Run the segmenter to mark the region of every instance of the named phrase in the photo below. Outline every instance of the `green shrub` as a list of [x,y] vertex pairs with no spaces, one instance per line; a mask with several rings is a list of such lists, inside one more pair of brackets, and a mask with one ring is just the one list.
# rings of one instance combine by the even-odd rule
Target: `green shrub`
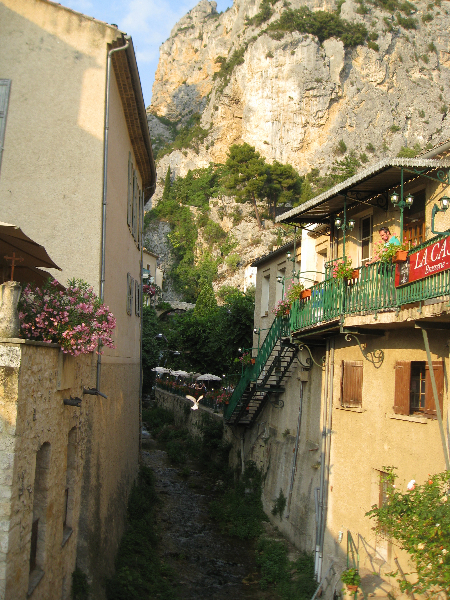
[[346,47],[356,46],[364,43],[367,36],[367,30],[364,25],[356,23],[351,23],[341,18],[337,12],[332,13],[324,11],[311,11],[307,6],[303,6],[297,10],[288,9],[283,12],[278,20],[270,24],[266,30],[268,33],[273,31],[290,32],[296,31],[316,36],[321,43],[327,39],[334,37],[341,39]]
[[411,17],[404,17],[399,13],[396,14],[397,23],[402,27],[405,29],[409,30],[413,29],[417,29],[417,20]]
[[343,139],[341,139],[337,144],[334,150],[335,155],[336,154],[343,155],[347,151],[347,147]]
[[416,143],[412,148],[405,147],[403,146],[397,155],[397,157],[402,158],[413,158],[417,156],[420,152],[421,148],[420,144]]
[[240,260],[240,255],[235,253],[232,253],[226,257],[225,262],[232,272],[234,272],[237,270]]
[[370,41],[368,43],[368,48],[378,52],[379,50],[379,46],[376,42]]
[[89,594],[89,586],[87,577],[81,569],[77,568],[72,572],[71,600],[88,600]]
[[287,500],[281,488],[280,491],[278,498],[275,501],[274,505],[271,512],[273,516],[279,515],[280,519],[281,520],[283,516],[286,505]]
[[375,148],[373,144],[371,143],[369,143],[368,145],[367,143],[366,150],[373,153],[374,151],[375,153]]
[[423,15],[422,16],[422,20],[424,23],[431,22],[433,19],[434,18],[432,14],[431,13],[427,13]]
[[394,133],[400,131],[400,126],[393,124],[395,125],[393,125],[389,128],[392,133]]

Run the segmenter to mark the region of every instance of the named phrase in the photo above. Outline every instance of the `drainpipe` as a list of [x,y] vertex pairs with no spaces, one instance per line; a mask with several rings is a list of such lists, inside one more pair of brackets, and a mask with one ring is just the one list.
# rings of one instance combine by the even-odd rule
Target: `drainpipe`
[[302,414],[303,397],[304,387],[304,382],[300,380],[300,394],[299,411],[297,427],[296,439],[295,444],[294,455],[292,465],[290,482],[288,494],[287,509],[285,516],[286,519],[289,518],[293,487],[296,470],[298,452],[300,431],[301,430]]
[[[106,211],[107,189],[108,146],[109,130],[109,116],[110,94],[110,86],[112,54],[127,49],[130,43],[128,40],[124,46],[110,50],[107,57],[106,87],[105,104],[104,136],[103,155],[103,187],[102,210],[102,227],[101,250],[101,272],[99,293],[101,302],[104,303],[105,268],[106,227]],[[100,391],[101,361],[101,354],[98,354],[97,361],[97,366],[96,389]]]
[[437,389],[434,373],[428,338],[428,331],[422,326],[422,333],[427,356],[428,365],[434,398],[435,402],[436,414],[439,425],[441,439],[446,466],[446,470],[450,472],[450,463],[447,445],[446,442],[444,429]]
[[323,409],[322,452],[321,455],[321,473],[319,493],[319,517],[317,522],[316,537],[315,564],[315,572],[317,581],[321,581],[323,558],[324,536],[326,524],[329,477],[331,442],[332,413],[333,393],[334,361],[334,339],[326,341],[326,354],[327,358],[325,376],[325,389]]

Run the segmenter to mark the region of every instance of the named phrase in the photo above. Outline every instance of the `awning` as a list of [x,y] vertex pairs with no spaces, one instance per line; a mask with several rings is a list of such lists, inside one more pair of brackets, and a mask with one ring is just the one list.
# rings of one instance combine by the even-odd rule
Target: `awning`
[[395,159],[389,158],[374,164],[361,171],[356,175],[333,187],[314,198],[276,218],[276,222],[283,223],[309,223],[322,222],[343,210],[345,197],[349,208],[356,204],[386,207],[389,200],[389,194],[399,188],[402,167],[404,172],[404,185],[423,175],[429,174],[440,169],[450,169],[450,160],[440,160],[419,158],[411,159]]

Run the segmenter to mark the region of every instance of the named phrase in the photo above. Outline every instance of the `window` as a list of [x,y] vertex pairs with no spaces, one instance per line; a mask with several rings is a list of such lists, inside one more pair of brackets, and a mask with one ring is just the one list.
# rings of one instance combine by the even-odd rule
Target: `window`
[[[397,361],[395,368],[395,389],[394,410],[395,414],[410,415],[422,415],[432,418],[436,416],[436,410],[429,369],[427,361]],[[433,368],[441,411],[443,411],[444,372],[443,361],[432,361]]]
[[136,316],[140,316],[140,293],[141,289],[140,286],[140,282],[137,280],[135,280],[135,314]]
[[370,214],[369,216],[362,218],[360,222],[361,234],[361,264],[365,265],[367,261],[371,258],[372,252],[372,217]]
[[342,361],[341,380],[341,405],[344,407],[355,407],[357,408],[362,406],[363,365],[362,361]]
[[134,289],[134,280],[131,276],[130,273],[127,273],[127,298],[126,311],[128,315],[132,314],[133,301]]
[[265,275],[267,276],[263,276],[262,282],[261,305],[261,316],[265,316],[268,315],[269,309],[269,299],[270,279],[270,275]]
[[132,226],[132,218],[133,196],[133,165],[132,161],[131,152],[129,152],[128,167],[128,186],[127,209],[127,223],[131,232]]
[[6,128],[6,118],[10,92],[11,80],[5,79],[0,79],[0,167],[1,169],[2,153],[4,145],[5,132]]

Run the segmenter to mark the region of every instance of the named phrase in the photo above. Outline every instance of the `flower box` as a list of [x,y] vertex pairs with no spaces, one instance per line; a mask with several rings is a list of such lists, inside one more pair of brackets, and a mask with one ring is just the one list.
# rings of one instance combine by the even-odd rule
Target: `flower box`
[[392,262],[394,263],[398,263],[405,262],[407,258],[408,251],[406,250],[397,250]]
[[311,297],[311,289],[305,289],[307,290],[303,290],[300,294],[300,299],[305,299]]
[[254,365],[256,361],[255,358],[252,358],[251,360],[251,364]]
[[359,271],[360,270],[357,269],[353,270],[350,278],[351,279],[358,279],[359,277]]
[[357,591],[358,589],[358,585],[351,585],[347,584],[347,586],[346,586],[348,591],[353,593]]

